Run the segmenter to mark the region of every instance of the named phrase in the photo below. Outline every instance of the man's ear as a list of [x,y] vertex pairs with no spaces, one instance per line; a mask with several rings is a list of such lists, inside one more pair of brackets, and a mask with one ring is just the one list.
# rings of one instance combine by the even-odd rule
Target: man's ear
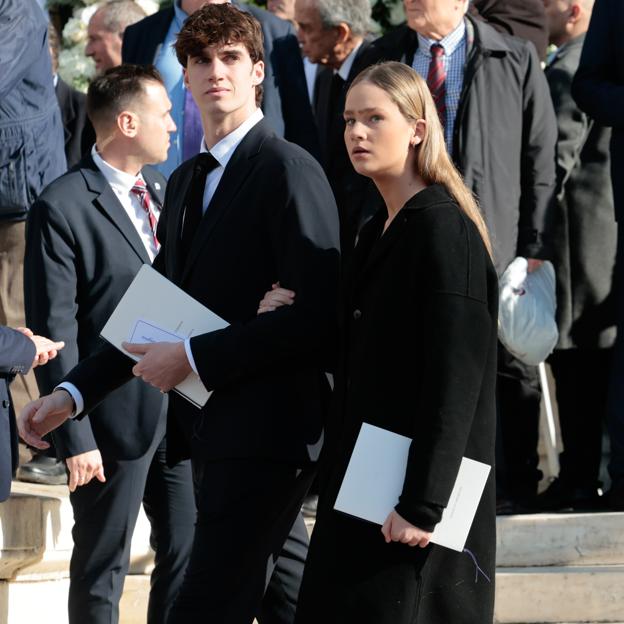
[[190,90],[190,86],[188,78],[188,71],[186,67],[182,67],[183,75],[183,79],[184,85],[187,90]]
[[260,85],[264,81],[265,73],[265,67],[263,61],[258,61],[253,65],[252,74],[252,81],[253,86]]
[[575,23],[580,19],[581,15],[581,6],[577,3],[576,2],[571,4],[570,9],[570,16],[568,20],[570,22],[574,24]]
[[337,34],[336,43],[340,43],[343,44],[351,37],[352,33],[350,28],[347,23],[342,22],[334,28]]
[[117,126],[122,135],[128,138],[133,138],[137,135],[139,124],[138,116],[134,112],[125,110],[119,113],[117,117]]

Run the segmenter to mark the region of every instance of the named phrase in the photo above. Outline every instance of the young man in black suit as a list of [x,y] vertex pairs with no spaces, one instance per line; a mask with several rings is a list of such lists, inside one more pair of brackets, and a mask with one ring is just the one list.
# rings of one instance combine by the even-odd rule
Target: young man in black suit
[[[171,177],[157,236],[163,246],[153,266],[231,324],[227,328],[173,344],[127,345],[129,351],[144,356],[136,366],[112,347],[83,362],[66,377],[75,400],[64,389],[33,403],[20,416],[20,431],[26,440],[38,444],[39,435],[65,421],[81,400],[87,410],[134,375],[167,392],[195,369],[212,395],[201,411],[173,392],[170,396],[168,450],[171,460],[191,454],[199,514],[192,553],[183,586],[169,618],[169,624],[211,622],[250,624],[255,616],[264,621],[263,596],[273,565],[300,509],[322,441],[322,422],[329,388],[323,371],[324,353],[333,336],[339,260],[337,211],[330,187],[318,163],[303,150],[276,137],[258,109],[263,72],[261,27],[253,17],[228,4],[206,5],[188,19],[178,37],[175,50],[185,69],[185,80],[200,108],[205,135],[204,152],[181,166]],[[287,306],[270,315],[256,315],[258,303],[270,284],[277,282],[297,292],[297,306]],[[283,621],[293,620],[295,603]]]
[[[173,48],[176,36],[186,19],[205,4],[227,2],[231,0],[174,0],[173,5],[154,14],[127,28],[124,34],[122,53],[123,62],[145,64],[153,63],[162,73],[173,106],[172,115],[178,127],[177,133],[173,135],[167,161],[157,168],[167,177],[185,160],[198,154],[202,133],[198,114],[193,99],[183,85],[181,64],[177,62]],[[283,116],[281,99],[285,92],[280,83],[284,80],[274,75],[274,62],[279,61],[283,65],[284,46],[290,47],[289,42],[296,39],[292,24],[275,16],[262,8],[236,0],[232,0],[233,4],[242,10],[250,12],[261,24],[264,43],[265,75],[262,109],[267,120],[278,135],[299,143],[300,131],[289,118]]]
[[[158,73],[152,67],[118,66],[92,81],[87,98],[88,112],[97,133],[97,143],[79,165],[46,188],[29,212],[25,275],[26,315],[36,332],[61,336],[68,346],[52,364],[36,372],[41,393],[50,392],[79,361],[98,350],[105,343],[98,334],[140,267],[152,261],[158,250],[155,227],[165,193],[165,179],[148,165],[165,158],[171,133],[175,127],[169,115],[170,104]],[[195,514],[190,466],[187,460],[166,466],[166,398],[156,390],[136,380],[113,393],[80,420],[70,421],[53,433],[55,449],[70,473],[70,499],[74,512],[74,548],[70,566],[69,623],[113,624],[119,619],[119,602],[128,565],[132,533],[142,503],[151,524],[156,560],[148,609],[148,623],[162,624],[181,583],[192,542]]]

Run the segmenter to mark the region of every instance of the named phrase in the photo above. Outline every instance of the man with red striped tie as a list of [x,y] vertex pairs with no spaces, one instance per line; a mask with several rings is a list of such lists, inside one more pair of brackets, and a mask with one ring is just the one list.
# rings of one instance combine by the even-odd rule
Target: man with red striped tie
[[[156,227],[165,191],[165,178],[147,164],[161,162],[166,158],[170,135],[176,128],[170,116],[171,104],[158,72],[151,66],[120,65],[97,77],[89,86],[87,112],[96,132],[96,142],[89,156],[46,188],[29,212],[25,269],[26,316],[35,333],[50,332],[66,342],[66,349],[36,377],[42,394],[50,393],[70,369],[104,344],[99,332],[141,266],[154,260],[159,248]],[[119,601],[129,563],[131,537],[142,502],[151,524],[151,536],[156,555],[147,618],[149,624],[163,624],[181,582],[194,533],[195,509],[189,461],[183,461],[169,467],[165,461],[167,396],[137,379],[115,391],[81,420],[70,420],[52,435],[59,459],[64,460],[69,472],[70,499],[74,513],[74,547],[70,566],[69,623],[114,624],[119,621]]]
[[[401,61],[411,66],[428,82],[445,129],[447,148],[469,187],[477,196],[493,241],[495,266],[500,274],[517,255],[528,258],[530,271],[551,254],[549,243],[555,186],[555,147],[557,139],[557,126],[549,91],[533,44],[498,32],[490,25],[467,14],[468,0],[404,0],[407,23],[374,42],[367,52],[367,65],[384,60]],[[499,344],[497,458],[498,511],[509,513],[527,509],[536,495],[539,478],[537,448],[540,390],[536,367],[530,367],[517,360]],[[433,603],[441,601],[436,592],[442,592],[450,611],[443,621],[452,622],[462,621],[460,615],[452,610],[463,608],[462,592],[475,590],[455,583],[452,571],[444,590],[425,587]],[[455,553],[441,548],[429,563],[447,571],[462,568],[453,560]]]

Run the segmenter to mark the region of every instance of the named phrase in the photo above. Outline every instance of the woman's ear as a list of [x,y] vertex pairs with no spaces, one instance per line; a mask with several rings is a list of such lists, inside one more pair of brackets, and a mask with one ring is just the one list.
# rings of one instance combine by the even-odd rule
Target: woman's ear
[[410,146],[414,147],[420,144],[424,139],[426,135],[426,121],[423,119],[418,119],[415,123],[412,129],[412,136],[410,142]]

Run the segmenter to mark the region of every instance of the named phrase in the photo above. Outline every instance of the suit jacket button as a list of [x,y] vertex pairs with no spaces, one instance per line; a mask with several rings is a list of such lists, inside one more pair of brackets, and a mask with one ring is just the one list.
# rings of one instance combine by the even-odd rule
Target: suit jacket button
[[5,399],[2,402],[2,406],[4,409],[8,409],[10,405],[10,404],[9,400]]
[[353,313],[353,316],[354,320],[358,320],[362,317],[362,313],[360,309],[355,309]]

